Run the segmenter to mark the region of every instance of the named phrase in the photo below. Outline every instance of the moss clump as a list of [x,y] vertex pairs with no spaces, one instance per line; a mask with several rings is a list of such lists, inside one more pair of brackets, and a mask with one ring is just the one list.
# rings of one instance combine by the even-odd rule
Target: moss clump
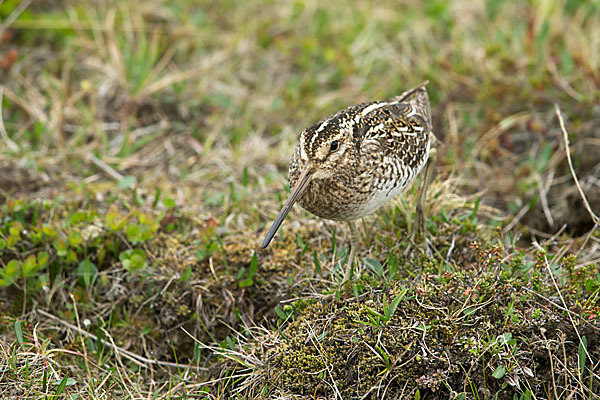
[[[456,366],[450,365],[444,355],[450,347],[454,353],[454,337],[474,334],[474,327],[464,325],[458,333],[457,327],[450,324],[446,314],[440,309],[421,306],[414,295],[402,302],[388,321],[376,321],[371,317],[385,314],[385,308],[381,300],[381,294],[374,294],[374,300],[348,303],[338,300],[316,303],[306,308],[302,314],[281,333],[285,338],[278,347],[273,350],[273,360],[268,368],[270,377],[278,386],[294,393],[330,395],[336,390],[344,396],[362,396],[372,391],[376,398],[377,391],[390,390],[414,389],[419,379],[434,390],[456,370]],[[398,292],[392,288],[391,293]]]
[[[561,348],[554,346],[550,354],[544,343],[548,340],[560,341],[573,351],[568,355],[567,365],[577,367],[577,337],[565,314],[546,312],[534,319],[535,299],[515,292],[512,286],[498,282],[493,274],[479,275],[478,282],[471,286],[467,283],[473,276],[447,281],[423,276],[414,289],[405,291],[403,299],[388,319],[375,317],[385,315],[390,303],[384,297],[391,299],[406,289],[397,282],[386,289],[374,290],[357,301],[332,299],[320,301],[299,310],[297,318],[281,331],[281,339],[266,352],[266,362],[260,373],[262,381],[279,394],[292,394],[333,397],[339,394],[344,398],[380,398],[385,391],[386,396],[414,397],[415,393],[446,396],[461,393],[481,392],[501,393],[498,398],[509,398],[530,388],[541,394],[553,371],[550,366],[549,357],[563,357]],[[588,324],[580,324],[577,329],[586,336],[591,358],[598,358],[600,351],[593,347],[600,339],[598,329]]]

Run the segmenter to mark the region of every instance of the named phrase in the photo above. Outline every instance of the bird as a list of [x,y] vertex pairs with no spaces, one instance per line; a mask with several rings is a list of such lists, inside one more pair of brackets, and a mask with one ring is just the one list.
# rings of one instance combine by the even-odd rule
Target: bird
[[[429,157],[432,138],[432,125],[430,105],[426,86],[428,82],[423,83],[389,100],[367,102],[348,107],[333,114],[302,131],[292,156],[289,169],[290,194],[271,226],[262,244],[263,250],[268,246],[292,207],[296,202],[311,213],[325,219],[347,222],[350,231],[351,245],[343,282],[349,281],[352,276],[352,265],[358,242],[354,221],[372,213],[400,193],[426,165]],[[418,229],[422,229],[423,220],[421,203],[423,191],[427,183],[427,167],[423,187],[417,208],[417,219]]]

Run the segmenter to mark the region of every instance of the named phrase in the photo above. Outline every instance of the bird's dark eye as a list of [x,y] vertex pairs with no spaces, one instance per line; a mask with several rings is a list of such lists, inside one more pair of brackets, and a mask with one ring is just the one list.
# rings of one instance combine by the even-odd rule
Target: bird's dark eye
[[339,144],[337,140],[335,140],[331,143],[330,147],[330,151],[335,151],[339,148]]

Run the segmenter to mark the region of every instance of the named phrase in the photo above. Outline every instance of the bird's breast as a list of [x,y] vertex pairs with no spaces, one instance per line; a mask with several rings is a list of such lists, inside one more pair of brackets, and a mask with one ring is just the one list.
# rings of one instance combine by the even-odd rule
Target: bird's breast
[[[366,160],[359,164],[341,170],[332,176],[324,179],[313,179],[298,200],[299,204],[308,211],[322,218],[334,220],[354,220],[372,213],[384,204],[399,194],[412,180],[419,172],[427,161],[427,151],[418,162],[416,166],[408,166],[400,159],[396,157],[377,158],[370,161]],[[290,184],[293,185],[299,174],[290,171]]]

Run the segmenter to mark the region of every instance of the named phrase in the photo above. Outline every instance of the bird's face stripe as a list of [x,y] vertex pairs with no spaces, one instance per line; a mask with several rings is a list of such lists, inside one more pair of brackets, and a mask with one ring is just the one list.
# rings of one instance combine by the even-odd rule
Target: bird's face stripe
[[300,145],[298,146],[300,150],[300,159],[303,161],[308,161],[308,156],[305,149],[305,143],[304,134],[301,134],[300,139]]
[[363,110],[362,109],[361,116],[363,116],[363,117],[370,113],[372,111],[380,108],[384,106],[388,105],[388,102],[377,102],[379,103],[375,103],[368,106]]
[[316,131],[317,134],[321,132],[329,123],[329,119],[326,119],[319,127]]
[[[314,147],[315,142],[317,139],[319,135],[315,133],[314,134],[313,132],[312,137],[310,144],[310,148],[313,149]],[[325,122],[327,122],[326,120]]]

